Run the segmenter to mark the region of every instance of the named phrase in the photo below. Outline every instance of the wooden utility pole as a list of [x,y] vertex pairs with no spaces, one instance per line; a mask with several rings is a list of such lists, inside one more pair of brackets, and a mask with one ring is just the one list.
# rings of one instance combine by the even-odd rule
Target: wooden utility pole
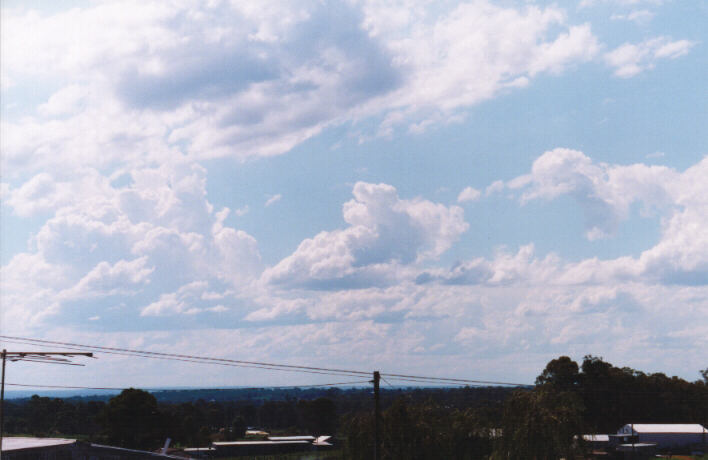
[[379,371],[374,371],[373,374],[374,396],[375,407],[374,428],[374,460],[380,460],[381,456],[381,448],[380,425],[380,375]]
[[7,352],[4,348],[2,351],[2,376],[1,378],[2,382],[0,388],[0,460],[1,460],[2,456],[3,429],[4,416],[4,412],[3,408],[4,404],[4,397],[5,375],[5,369]]
[[4,422],[4,398],[5,376],[6,360],[15,361],[27,361],[43,363],[71,365],[83,365],[70,362],[69,357],[80,356],[93,357],[93,353],[79,352],[9,352],[3,348],[1,355],[2,355],[2,372],[0,388],[0,460],[2,459],[2,449]]

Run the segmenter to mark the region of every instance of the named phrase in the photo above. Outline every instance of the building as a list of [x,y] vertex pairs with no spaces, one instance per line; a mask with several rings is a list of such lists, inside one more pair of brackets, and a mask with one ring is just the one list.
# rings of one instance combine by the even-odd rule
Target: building
[[610,443],[610,439],[609,435],[605,434],[583,434],[582,437],[584,443],[587,448],[592,451],[604,451],[608,449]]
[[326,450],[333,446],[330,442],[331,436],[272,436],[264,440],[221,442],[213,442],[209,453],[215,457],[234,456],[275,455],[302,452]]
[[152,452],[115,447],[79,441],[75,439],[53,438],[9,437],[4,437],[2,441],[2,460],[127,460],[184,459],[184,457],[178,457],[170,455],[164,455]]
[[619,429],[617,435],[612,435],[621,443],[655,443],[658,449],[687,449],[692,448],[703,449],[708,441],[708,430],[700,424],[628,424]]

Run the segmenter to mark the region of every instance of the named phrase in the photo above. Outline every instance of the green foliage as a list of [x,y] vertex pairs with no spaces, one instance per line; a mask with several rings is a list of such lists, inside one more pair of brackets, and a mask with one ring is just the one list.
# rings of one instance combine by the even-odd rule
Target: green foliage
[[301,418],[303,426],[310,432],[316,435],[327,434],[332,434],[336,432],[338,421],[337,409],[335,403],[331,399],[323,398],[318,398],[312,401],[300,400],[297,404],[297,408]]
[[562,356],[549,362],[543,372],[536,378],[536,385],[543,385],[551,387],[556,391],[571,391],[575,389],[579,380],[579,368],[577,363],[566,356]]
[[498,441],[492,458],[500,460],[553,460],[561,458],[576,458],[581,452],[573,437],[582,432],[582,403],[576,394],[569,392],[558,392],[549,382],[549,387],[539,387],[530,391],[522,390],[515,392],[505,405],[501,428],[502,436]]
[[[382,412],[381,429],[381,458],[385,460],[418,460],[448,458],[461,459],[482,459],[491,452],[492,443],[491,436],[493,432],[484,420],[483,411],[451,409],[429,401],[423,404],[412,404],[405,398],[399,398],[386,410]],[[363,413],[349,418],[347,428],[346,451],[347,457],[356,460],[369,460],[373,455],[373,415]]]

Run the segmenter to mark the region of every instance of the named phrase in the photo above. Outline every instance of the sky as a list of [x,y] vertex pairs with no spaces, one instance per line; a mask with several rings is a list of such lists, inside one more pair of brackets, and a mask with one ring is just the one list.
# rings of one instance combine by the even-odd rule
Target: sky
[[[548,361],[559,356],[599,356],[616,365],[697,380],[708,365],[708,69],[707,3],[665,0],[491,1],[454,2],[393,0],[305,1],[7,1],[2,3],[1,84],[0,334],[58,341],[269,362],[474,379],[532,383]],[[122,386],[225,386],[324,383],[332,377],[105,356],[80,368],[11,362],[8,383]],[[5,342],[8,350],[27,347]]]

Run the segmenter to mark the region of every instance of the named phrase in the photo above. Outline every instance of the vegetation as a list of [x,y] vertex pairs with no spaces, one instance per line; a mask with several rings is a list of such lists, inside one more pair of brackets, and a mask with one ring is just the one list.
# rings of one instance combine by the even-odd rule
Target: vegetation
[[[660,374],[648,374],[628,368],[618,368],[595,356],[586,356],[580,365],[566,356],[551,360],[539,375],[533,388],[515,389],[494,387],[474,388],[382,389],[381,447],[383,459],[429,459],[444,458],[492,460],[582,458],[583,446],[573,439],[580,433],[612,433],[626,423],[708,423],[708,369],[701,371],[701,379],[693,382]],[[194,390],[147,392],[130,388],[107,400],[42,398],[38,396],[6,402],[5,432],[78,437],[127,447],[152,448],[160,446],[169,435],[174,445],[204,446],[215,440],[233,440],[243,438],[247,426],[259,427],[275,434],[336,435],[344,458],[369,459],[373,451],[373,422],[371,390],[364,389],[292,390]]]

